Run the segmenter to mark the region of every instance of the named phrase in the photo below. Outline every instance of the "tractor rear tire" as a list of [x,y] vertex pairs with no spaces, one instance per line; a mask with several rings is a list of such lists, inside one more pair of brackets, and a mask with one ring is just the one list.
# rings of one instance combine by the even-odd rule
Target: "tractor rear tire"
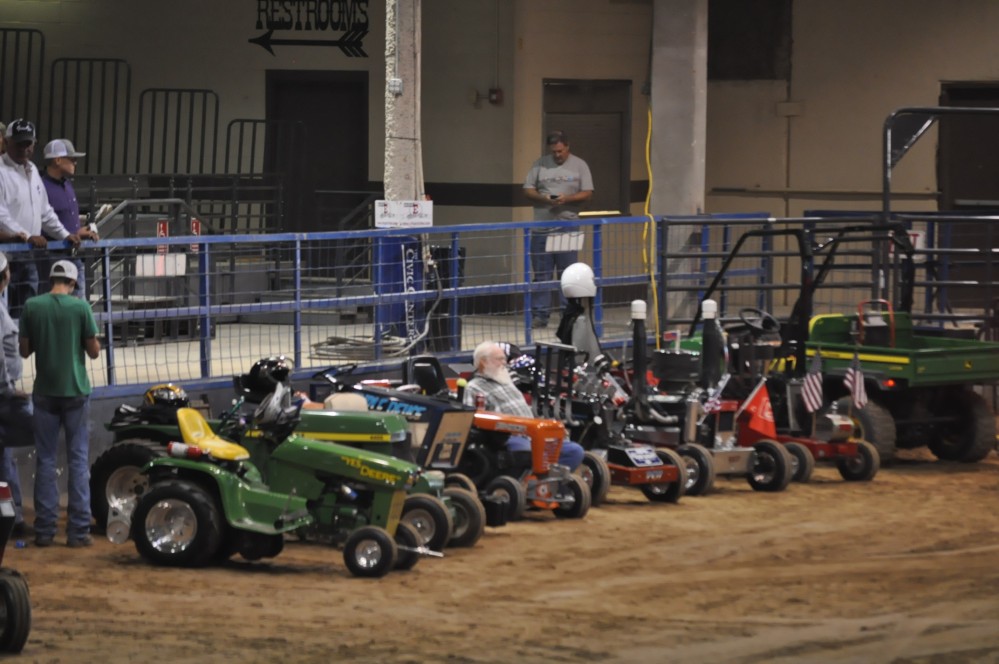
[[704,496],[712,490],[715,480],[715,468],[712,454],[704,447],[698,444],[687,444],[679,447],[676,451],[683,460],[686,477],[684,494],[690,496]]
[[764,440],[752,445],[756,453],[753,467],[746,478],[751,486],[755,491],[774,492],[782,491],[787,488],[791,480],[792,472],[792,461],[790,453],[781,444],[774,441]]
[[793,442],[785,443],[785,448],[790,455],[792,460],[792,482],[803,483],[809,482],[815,468],[815,459],[807,446],[801,443]]
[[139,499],[132,517],[131,536],[140,555],[158,565],[184,567],[203,567],[214,559],[221,545],[224,522],[219,504],[214,497],[196,484],[183,480],[170,480],[155,484]]
[[396,531],[394,539],[397,546],[397,555],[394,570],[410,570],[415,566],[421,557],[419,553],[406,549],[414,549],[422,547],[421,536],[413,526],[404,521],[400,521],[397,525]]
[[406,497],[402,512],[401,521],[407,522],[415,528],[420,536],[422,544],[434,551],[442,551],[452,537],[453,529],[453,522],[449,509],[439,497],[429,494],[413,494]]
[[856,457],[844,457],[837,460],[837,467],[844,480],[851,481],[869,481],[876,475],[880,467],[880,460],[876,448],[869,442],[861,440],[857,442],[858,448]]
[[485,490],[486,496],[501,498],[507,500],[507,521],[516,521],[522,518],[527,506],[526,489],[520,481],[510,475],[501,475],[489,482]]
[[591,506],[599,506],[606,500],[611,484],[611,475],[609,467],[605,459],[597,453],[590,451],[586,451],[582,462],[576,471],[590,487],[591,497]]
[[886,466],[892,464],[897,444],[897,432],[895,422],[890,412],[883,406],[873,400],[868,402],[863,409],[851,409],[851,397],[847,396],[836,402],[839,414],[849,414],[854,423],[853,438],[870,442],[876,449],[882,465]]
[[154,459],[165,456],[166,452],[164,445],[151,440],[133,439],[115,443],[101,454],[92,465],[90,474],[91,510],[98,530],[102,532],[106,530],[110,506],[114,507],[123,517],[130,518],[138,500],[149,487],[148,478],[140,472],[141,468]]
[[677,503],[685,493],[687,481],[687,474],[684,460],[677,452],[664,448],[659,448],[655,452],[663,464],[678,468],[678,481],[643,485],[641,487],[642,492],[648,500],[654,502]]
[[0,570],[0,596],[3,608],[2,621],[0,625],[0,653],[20,653],[25,645],[30,632],[32,618],[29,589],[27,583],[22,575],[14,569],[4,568]]
[[951,393],[942,401],[942,405],[934,409],[938,414],[955,417],[956,423],[945,431],[937,430],[928,446],[931,452],[941,460],[971,463],[980,461],[996,448],[996,425],[995,416],[984,399],[974,391],[966,389]]
[[444,489],[444,496],[449,499],[453,513],[453,529],[452,536],[448,543],[450,547],[473,547],[483,534],[486,522],[486,512],[484,506],[475,493],[456,486],[451,486]]
[[384,529],[376,526],[362,526],[351,533],[346,540],[343,552],[343,558],[346,566],[353,575],[366,578],[378,578],[384,576],[395,567],[396,560],[398,556],[398,549],[395,542]]
[[591,506],[591,499],[592,499],[590,487],[583,478],[577,475],[570,475],[566,486],[563,491],[568,491],[574,499],[570,505],[556,507],[553,511],[554,515],[559,518],[583,519]]

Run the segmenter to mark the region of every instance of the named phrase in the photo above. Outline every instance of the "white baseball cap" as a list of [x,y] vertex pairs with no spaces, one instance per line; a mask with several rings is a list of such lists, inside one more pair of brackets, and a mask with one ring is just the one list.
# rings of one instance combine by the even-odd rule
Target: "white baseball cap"
[[78,157],[84,157],[86,153],[77,152],[72,142],[67,139],[55,139],[46,144],[44,151],[44,158],[48,160],[63,157],[77,158]]
[[52,267],[50,273],[50,279],[52,278],[59,277],[72,280],[77,282],[78,277],[78,273],[76,265],[70,261],[66,260],[58,260]]

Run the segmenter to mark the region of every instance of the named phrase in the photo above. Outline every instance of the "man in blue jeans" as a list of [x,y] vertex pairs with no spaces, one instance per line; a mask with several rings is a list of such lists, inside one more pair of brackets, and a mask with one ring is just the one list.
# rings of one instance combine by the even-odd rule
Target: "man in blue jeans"
[[69,475],[68,492],[67,546],[73,547],[92,545],[89,479],[89,398],[91,391],[84,355],[96,360],[100,353],[98,330],[89,303],[72,295],[78,275],[76,266],[70,261],[60,260],[53,265],[50,272],[51,291],[26,301],[20,323],[20,355],[26,359],[34,353],[36,370],[33,395],[36,459],[36,473],[34,493],[35,513],[35,544],[41,547],[51,546],[54,539],[59,509],[59,489],[56,470],[56,463],[60,430],[65,432]]
[[[591,199],[594,187],[589,167],[585,161],[570,153],[568,136],[564,132],[554,131],[545,138],[550,153],[535,161],[525,179],[523,189],[534,210],[534,220],[576,220],[585,203]],[[531,230],[530,245],[532,282],[538,282],[559,279],[563,270],[578,260],[577,252],[573,250],[566,251],[547,246],[548,240],[557,229],[547,228],[536,228]],[[551,292],[534,293],[532,301],[532,328],[547,328],[552,304]]]

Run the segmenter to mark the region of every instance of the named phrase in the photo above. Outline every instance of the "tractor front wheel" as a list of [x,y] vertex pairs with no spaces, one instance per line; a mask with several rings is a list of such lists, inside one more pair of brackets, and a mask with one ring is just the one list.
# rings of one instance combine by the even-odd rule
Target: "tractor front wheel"
[[715,479],[715,470],[713,457],[708,449],[698,444],[685,444],[676,450],[683,460],[686,474],[685,495],[694,496],[706,495],[713,487]]
[[106,530],[110,508],[126,519],[130,518],[138,500],[149,487],[149,479],[140,472],[142,467],[154,459],[165,455],[165,449],[163,445],[150,440],[135,439],[122,441],[111,446],[98,457],[92,466],[90,475],[91,509],[97,528],[101,531]]
[[397,556],[394,569],[399,570],[409,570],[413,568],[420,559],[420,554],[415,550],[422,546],[420,535],[414,527],[408,523],[401,521],[397,524],[396,533],[394,538],[397,548]]
[[555,516],[561,518],[566,518],[581,519],[587,514],[591,504],[591,493],[590,488],[583,478],[577,475],[570,475],[567,484],[563,489],[562,494],[568,493],[573,498],[572,502],[567,505],[560,505],[553,510]]
[[493,479],[487,486],[485,490],[486,496],[494,497],[507,501],[507,521],[513,521],[520,520],[523,516],[527,505],[526,490],[522,483],[514,477],[506,475],[502,475]]
[[851,481],[870,481],[877,473],[880,466],[880,460],[876,448],[867,441],[859,440],[857,444],[857,455],[853,457],[843,457],[837,460],[837,467],[844,480]]
[[384,529],[376,526],[362,526],[351,533],[346,542],[343,553],[344,562],[349,571],[357,577],[374,578],[382,577],[394,568],[399,553],[395,542]]
[[685,462],[677,452],[664,448],[656,449],[657,455],[664,465],[678,468],[678,481],[644,485],[640,488],[647,499],[654,502],[677,503],[685,493],[687,481]]
[[765,440],[754,444],[755,457],[752,468],[747,478],[750,485],[756,491],[776,492],[785,490],[791,481],[792,471],[792,462],[790,454],[782,445],[774,441]]
[[890,465],[894,457],[896,447],[897,431],[894,419],[889,411],[883,406],[873,401],[869,401],[863,409],[852,408],[851,397],[843,397],[836,403],[839,414],[847,414],[852,420],[854,424],[853,438],[870,442],[876,449],[882,465]]
[[403,507],[401,521],[406,522],[413,526],[420,535],[422,544],[435,551],[442,551],[452,536],[453,524],[450,512],[447,507],[441,499],[431,494],[414,494],[406,497]]
[[586,451],[582,462],[576,471],[590,487],[591,497],[591,506],[599,506],[605,501],[611,485],[611,477],[610,470],[606,461],[603,457],[591,451]]
[[794,442],[785,443],[785,449],[790,455],[792,463],[792,482],[807,483],[810,479],[813,473],[815,466],[815,460],[809,448],[805,444]]
[[455,486],[444,488],[444,496],[449,500],[453,513],[453,533],[448,545],[452,547],[469,547],[474,546],[483,534],[486,522],[486,512],[484,506],[475,493]]

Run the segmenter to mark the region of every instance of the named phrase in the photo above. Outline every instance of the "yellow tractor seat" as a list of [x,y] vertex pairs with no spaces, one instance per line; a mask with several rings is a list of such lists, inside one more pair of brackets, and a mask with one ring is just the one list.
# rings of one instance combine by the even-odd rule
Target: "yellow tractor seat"
[[197,447],[216,459],[228,461],[236,461],[250,458],[250,454],[244,447],[221,438],[212,430],[201,413],[192,408],[180,408],[177,412],[178,423],[183,440],[186,444]]

